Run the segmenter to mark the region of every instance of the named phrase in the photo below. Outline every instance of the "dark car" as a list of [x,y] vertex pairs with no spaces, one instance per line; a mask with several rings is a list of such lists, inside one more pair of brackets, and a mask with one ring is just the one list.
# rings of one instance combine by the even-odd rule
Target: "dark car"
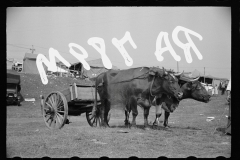
[[20,88],[19,90],[20,86],[16,84],[12,83],[7,83],[7,95],[6,93],[7,104],[18,104],[16,105],[20,106],[21,98],[18,91],[20,90]]
[[16,105],[20,106],[21,98],[20,89],[21,91],[20,80],[20,75],[12,73],[7,73],[7,90],[6,94],[7,104],[18,104]]

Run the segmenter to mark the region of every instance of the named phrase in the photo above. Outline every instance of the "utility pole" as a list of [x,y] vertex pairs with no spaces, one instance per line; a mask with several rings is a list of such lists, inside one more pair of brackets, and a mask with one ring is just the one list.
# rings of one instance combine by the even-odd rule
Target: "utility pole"
[[205,66],[204,68],[204,84],[205,82]]
[[179,72],[178,60],[177,63],[177,72]]
[[32,51],[32,55],[35,50],[33,47],[33,44],[31,49],[30,50]]

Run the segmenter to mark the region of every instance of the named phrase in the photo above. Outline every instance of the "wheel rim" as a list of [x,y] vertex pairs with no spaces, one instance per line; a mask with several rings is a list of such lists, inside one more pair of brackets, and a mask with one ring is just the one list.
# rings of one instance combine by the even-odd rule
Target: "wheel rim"
[[63,127],[66,121],[68,113],[68,107],[66,99],[64,95],[60,92],[56,91],[49,94],[46,98],[44,102],[43,108],[42,113],[43,111],[43,116],[45,123],[49,129],[59,129]]
[[95,115],[92,114],[92,110],[91,112],[86,112],[86,117],[88,122],[90,126],[95,127],[100,126],[101,120],[100,115],[98,110],[97,110]]
[[[92,111],[90,112],[86,112],[86,114],[87,122],[88,122],[90,126],[95,127],[100,126],[101,122],[100,113],[99,109],[97,109],[95,115],[92,115]],[[107,121],[108,120],[109,123],[110,117],[111,114],[109,112],[108,117]]]

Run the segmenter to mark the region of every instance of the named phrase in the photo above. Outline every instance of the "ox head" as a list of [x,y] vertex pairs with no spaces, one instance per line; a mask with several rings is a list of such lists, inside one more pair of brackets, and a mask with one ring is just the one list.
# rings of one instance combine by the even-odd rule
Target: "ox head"
[[198,78],[191,80],[183,85],[182,87],[182,91],[186,93],[191,97],[188,98],[192,98],[198,101],[204,102],[206,103],[210,101],[210,97],[211,97],[205,88],[201,83],[201,82],[198,81],[199,77]]
[[155,93],[155,94],[159,94],[164,93],[170,96],[172,96],[179,100],[182,98],[183,94],[180,87],[178,83],[178,78],[176,78],[174,74],[172,72],[166,71],[163,67],[162,69],[158,68],[151,68],[149,72],[150,75],[155,76],[154,86],[153,84],[152,89]]

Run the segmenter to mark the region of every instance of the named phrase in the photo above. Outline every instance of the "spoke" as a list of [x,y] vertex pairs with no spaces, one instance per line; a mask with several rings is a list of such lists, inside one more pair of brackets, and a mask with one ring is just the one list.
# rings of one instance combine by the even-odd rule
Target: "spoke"
[[55,94],[52,94],[51,98],[53,103],[53,107],[56,108],[55,97],[54,99]]
[[48,123],[50,127],[51,127],[53,121],[52,117],[50,123],[51,124]]
[[92,124],[94,126],[95,126],[94,123],[95,125],[95,120],[96,120],[94,117]]
[[47,102],[44,103],[46,104],[51,108],[53,107]]
[[57,114],[57,119],[60,125],[62,124],[62,121],[58,115]]
[[95,116],[90,116],[92,117],[88,116],[90,117],[89,120],[91,121],[94,117]]
[[49,113],[45,112],[45,118],[47,115],[51,116],[51,112],[47,112]]
[[95,120],[96,120],[95,123],[97,127],[97,125],[98,119],[96,117]]
[[[58,102],[57,107],[57,109],[61,109],[63,105],[63,101],[62,98],[60,102]],[[63,106],[63,108],[64,108],[64,107]]]
[[48,97],[49,102],[50,102],[52,107],[53,107],[53,103],[51,97],[52,96]]
[[65,119],[64,118],[61,114],[57,113],[57,114],[59,117],[60,118],[61,116],[61,119]]
[[100,127],[100,122],[101,122],[99,117],[98,119],[99,125]]
[[59,96],[56,92],[55,96],[56,98],[56,105],[57,105],[59,100]]
[[61,97],[59,97],[61,96],[57,94],[57,98],[58,96],[57,101],[57,106],[61,106],[60,105],[62,101]]
[[56,108],[57,106],[57,105],[58,99],[57,101],[58,97],[57,99],[57,93],[55,93],[53,99],[54,97],[54,101]]
[[64,111],[56,111],[59,113],[64,113]]
[[46,122],[48,122],[51,117],[50,115],[48,118],[46,117],[47,118]]

